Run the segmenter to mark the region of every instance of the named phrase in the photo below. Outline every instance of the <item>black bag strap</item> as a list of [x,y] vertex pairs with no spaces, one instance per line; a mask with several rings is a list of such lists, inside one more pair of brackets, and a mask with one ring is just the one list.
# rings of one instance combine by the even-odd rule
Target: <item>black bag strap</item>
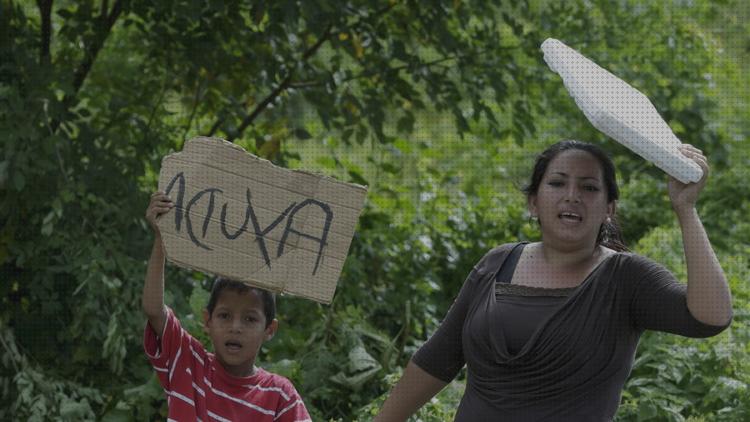
[[496,273],[495,282],[500,283],[508,283],[511,281],[514,271],[519,260],[521,254],[526,243],[519,243],[514,246],[509,255],[504,261],[499,271]]

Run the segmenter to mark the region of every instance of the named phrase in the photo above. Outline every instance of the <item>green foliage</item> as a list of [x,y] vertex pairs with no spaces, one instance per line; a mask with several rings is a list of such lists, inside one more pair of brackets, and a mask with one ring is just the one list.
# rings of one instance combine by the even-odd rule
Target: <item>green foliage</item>
[[[411,422],[444,421],[448,421],[453,420],[465,387],[465,382],[461,381],[456,381],[450,384],[427,403],[414,415],[407,421]],[[354,422],[371,422],[374,417],[382,406],[388,394],[383,394],[366,406],[359,410],[357,419]],[[386,376],[385,382],[391,389],[403,373],[399,370]]]
[[[493,245],[539,235],[527,219],[520,191],[534,154],[554,139],[574,137],[604,143],[614,156],[623,185],[621,216],[629,243],[682,275],[681,250],[668,207],[662,174],[624,149],[605,139],[587,123],[537,49],[546,36],[564,40],[631,82],[649,96],[681,139],[707,151],[714,171],[699,208],[735,292],[735,320],[727,334],[703,342],[653,334],[645,335],[620,414],[621,419],[690,420],[741,420],[748,415],[748,271],[750,194],[746,180],[750,149],[742,142],[750,131],[746,91],[737,90],[748,70],[745,49],[750,32],[737,13],[742,2],[528,1],[511,2],[397,1],[300,2],[296,1],[209,2],[123,0],[95,2],[0,0],[0,313],[0,420],[162,420],[167,416],[163,393],[143,354],[140,297],[151,237],[142,216],[157,177],[161,158],[195,135],[219,135],[283,166],[311,169],[370,186],[369,195],[333,302],[329,307],[294,298],[279,298],[280,333],[261,350],[260,364],[295,381],[315,420],[369,420],[411,355],[437,327],[473,264]],[[209,288],[207,276],[169,267],[165,298],[190,333],[210,345],[201,325]],[[463,391],[459,380],[425,407],[416,420],[449,420]]]
[[67,421],[90,420],[95,418],[95,410],[103,404],[103,398],[101,392],[97,389],[64,379],[58,378],[52,378],[39,366],[30,362],[19,350],[11,330],[4,328],[0,332],[0,340],[5,352],[2,357],[2,365],[6,368],[11,367],[15,374],[10,378],[3,378],[2,388],[4,397],[8,395],[9,390],[14,392],[15,400],[0,410],[0,417],[9,420],[22,415],[24,420],[33,421],[47,421],[51,415],[55,416],[58,420]]
[[[745,254],[720,257],[733,294],[735,314],[732,325],[726,332],[716,337],[698,340],[688,339],[656,332],[646,332],[642,338],[634,366],[623,395],[623,404],[618,412],[618,420],[627,421],[656,420],[665,421],[706,420],[738,421],[750,418],[750,404],[747,399],[750,374],[750,314],[747,307],[750,291],[747,281],[750,276],[750,262]],[[636,250],[666,265],[676,276],[685,280],[686,275],[679,228],[671,226],[654,229],[638,243]]]

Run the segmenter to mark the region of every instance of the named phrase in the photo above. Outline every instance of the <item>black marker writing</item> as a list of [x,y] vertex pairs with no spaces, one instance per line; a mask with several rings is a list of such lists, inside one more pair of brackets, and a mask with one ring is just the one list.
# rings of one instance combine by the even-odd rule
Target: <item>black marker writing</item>
[[189,237],[193,242],[195,244],[200,247],[208,250],[212,250],[211,248],[203,244],[194,236],[190,216],[190,211],[195,203],[206,193],[210,193],[208,208],[203,225],[202,237],[205,238],[209,222],[213,213],[214,205],[214,196],[215,192],[223,193],[219,188],[208,188],[199,192],[189,201],[185,211],[186,227]]
[[274,220],[265,230],[261,230],[259,222],[252,207],[250,199],[250,192],[248,188],[247,195],[248,208],[256,236],[256,240],[263,255],[266,264],[270,269],[270,260],[263,236],[269,232],[279,224],[286,216],[290,209],[297,203],[293,203],[283,211],[281,215]]
[[[219,219],[221,233],[227,240],[235,240],[247,231],[248,222],[252,223],[255,238],[266,265],[271,269],[271,261],[266,245],[265,236],[281,223],[286,217],[287,221],[277,252],[277,259],[283,255],[289,234],[293,233],[310,240],[316,241],[319,245],[316,262],[312,274],[317,272],[334,215],[329,205],[323,202],[313,199],[307,199],[300,203],[293,202],[266,227],[262,229],[252,204],[252,196],[249,187],[246,191],[246,204],[244,220],[241,226],[233,233],[229,233],[227,226],[228,203],[223,204]],[[211,247],[201,241],[195,234],[190,212],[205,195],[210,194],[202,226],[201,239],[205,239],[214,211],[216,198],[224,192],[217,188],[208,188],[195,193],[184,207],[186,181],[184,173],[180,172],[172,178],[166,189],[167,196],[177,186],[177,192],[175,206],[175,229],[178,234],[181,229],[182,218],[184,213],[187,234],[192,243],[201,248],[211,251]],[[325,215],[325,222],[321,233],[315,234],[305,233],[292,227],[295,215],[307,206],[316,206],[322,210]]]
[[165,193],[167,197],[172,190],[174,186],[175,182],[179,182],[178,189],[177,198],[175,204],[176,209],[175,216],[175,222],[176,232],[180,232],[181,225],[182,211],[183,202],[185,189],[185,178],[183,172],[180,172],[171,180],[166,189]]
[[[326,244],[327,235],[329,230],[333,214],[328,205],[319,201],[312,199],[307,199],[292,210],[287,221],[287,225],[279,245],[277,257],[280,257],[283,253],[286,240],[289,233],[292,232],[306,238],[317,241],[320,245],[317,258],[313,272],[313,276],[317,270],[322,254],[323,249]],[[295,214],[307,205],[316,205],[320,207],[326,215],[326,219],[323,230],[322,236],[319,238],[296,230],[291,228]]]

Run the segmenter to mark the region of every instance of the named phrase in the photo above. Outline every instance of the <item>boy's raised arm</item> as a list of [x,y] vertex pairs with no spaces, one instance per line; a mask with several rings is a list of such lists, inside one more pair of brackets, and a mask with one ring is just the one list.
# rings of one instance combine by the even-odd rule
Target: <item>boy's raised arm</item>
[[173,204],[169,198],[161,192],[155,192],[152,196],[146,212],[146,218],[153,230],[155,235],[152,251],[147,268],[142,299],[142,304],[143,310],[152,328],[154,329],[158,336],[162,335],[166,319],[166,310],[164,306],[164,278],[165,256],[162,240],[159,229],[156,223],[157,217],[172,208]]

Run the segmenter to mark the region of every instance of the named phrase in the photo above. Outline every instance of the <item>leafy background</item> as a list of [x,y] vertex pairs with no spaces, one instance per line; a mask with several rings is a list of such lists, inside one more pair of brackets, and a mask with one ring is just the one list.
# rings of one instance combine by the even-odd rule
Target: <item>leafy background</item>
[[[664,175],[592,128],[542,59],[539,45],[547,36],[563,40],[645,92],[680,138],[703,149],[711,160],[712,176],[698,207],[734,291],[735,318],[730,329],[712,339],[692,340],[652,332],[643,336],[634,369],[624,392],[617,420],[738,421],[750,419],[749,240],[750,236],[749,133],[750,9],[744,0],[651,2],[627,0],[521,1],[275,1],[0,0],[0,404],[0,420],[164,420],[166,400],[141,350],[143,318],[139,301],[152,236],[142,216],[157,179],[161,158],[197,134],[223,137],[283,167],[308,169],[369,186],[369,195],[332,305],[325,306],[287,296],[279,299],[281,331],[261,352],[261,365],[292,378],[316,421],[369,421],[413,352],[434,331],[476,259],[496,244],[539,236],[528,220],[520,190],[536,153],[562,137],[599,142],[614,156],[623,193],[619,211],[628,243],[636,251],[664,263],[684,279],[681,239],[669,206]],[[205,340],[199,322],[209,283],[206,276],[169,266],[166,299],[194,335]],[[412,419],[426,421],[449,420],[463,391],[463,374]]]

